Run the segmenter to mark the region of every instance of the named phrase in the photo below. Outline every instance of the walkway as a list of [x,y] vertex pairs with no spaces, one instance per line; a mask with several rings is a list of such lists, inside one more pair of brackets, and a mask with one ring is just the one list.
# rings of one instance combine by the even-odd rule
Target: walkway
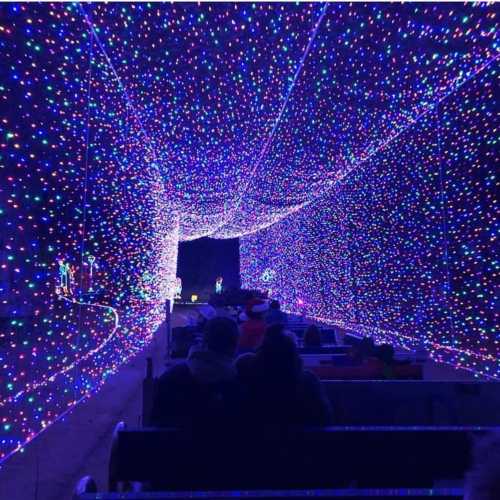
[[163,371],[165,348],[163,326],[157,333],[151,345],[122,368],[114,375],[110,377],[101,390],[87,401],[81,404],[63,420],[53,425],[26,447],[25,452],[14,455],[0,471],[0,500],[71,500],[73,489],[77,481],[84,475],[91,475],[97,482],[99,489],[107,489],[107,467],[111,437],[114,427],[118,421],[125,421],[128,426],[137,426],[140,422],[142,410],[142,381],[145,375],[147,357],[152,356],[156,376]]

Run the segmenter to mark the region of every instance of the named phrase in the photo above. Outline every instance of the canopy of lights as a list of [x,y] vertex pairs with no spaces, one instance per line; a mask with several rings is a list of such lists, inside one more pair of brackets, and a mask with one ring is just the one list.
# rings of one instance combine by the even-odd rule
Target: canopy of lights
[[164,317],[165,300],[174,295],[178,242],[208,236],[219,238],[241,237],[241,273],[244,286],[270,291],[286,309],[411,348],[423,345],[438,359],[487,377],[499,378],[499,340],[494,330],[495,164],[498,132],[495,109],[498,57],[496,4],[202,3],[102,3],[0,4],[0,46],[2,57],[0,88],[0,462],[5,460],[98,389],[110,374],[147,344]]

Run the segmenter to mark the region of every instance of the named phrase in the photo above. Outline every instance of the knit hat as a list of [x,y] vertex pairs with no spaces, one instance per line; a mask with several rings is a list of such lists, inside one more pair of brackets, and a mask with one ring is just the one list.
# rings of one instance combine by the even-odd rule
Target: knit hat
[[249,301],[246,305],[245,310],[246,313],[262,313],[266,312],[269,308],[269,303],[263,299],[255,298]]
[[216,317],[217,315],[215,308],[208,304],[207,304],[198,308],[198,313],[206,319],[207,321],[212,319]]

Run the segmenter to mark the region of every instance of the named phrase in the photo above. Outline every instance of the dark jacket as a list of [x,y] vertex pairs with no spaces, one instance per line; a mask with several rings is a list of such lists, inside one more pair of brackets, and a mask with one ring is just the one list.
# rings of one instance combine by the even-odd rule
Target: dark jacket
[[240,414],[243,396],[240,383],[236,380],[235,371],[230,360],[206,350],[192,351],[188,360],[173,367],[164,373],[158,380],[156,384],[156,391],[153,404],[151,422],[153,426],[176,427],[226,426],[236,422]]
[[288,318],[287,314],[282,311],[278,309],[270,309],[267,314],[265,318],[265,321],[267,325],[276,324],[281,324],[286,325],[288,322]]
[[325,395],[320,382],[315,375],[307,371],[302,370],[293,378],[283,378],[279,375],[262,369],[259,365],[257,354],[253,361],[250,355],[246,355],[237,361],[238,376],[248,395],[247,397],[245,415],[247,419],[257,425],[325,426],[333,424],[332,409],[330,403]]

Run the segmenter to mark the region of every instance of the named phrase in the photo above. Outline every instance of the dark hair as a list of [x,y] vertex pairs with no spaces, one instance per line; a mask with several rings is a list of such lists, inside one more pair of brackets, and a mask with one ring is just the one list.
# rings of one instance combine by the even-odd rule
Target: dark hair
[[495,431],[485,435],[475,441],[473,448],[473,466],[466,474],[465,479],[464,496],[465,500],[494,500],[500,498],[500,431]]
[[375,355],[379,360],[388,365],[392,364],[394,360],[394,349],[392,345],[388,344],[382,344],[375,348]]
[[205,335],[205,341],[207,348],[218,353],[230,355],[234,355],[237,346],[239,333],[236,322],[229,318],[221,317],[217,317],[210,320],[206,323],[204,331]]
[[264,313],[262,312],[257,312],[249,310],[246,310],[245,313],[248,318],[253,319],[262,319],[264,315]]
[[263,341],[257,352],[257,361],[270,382],[275,381],[280,381],[295,382],[298,378],[302,368],[302,361],[298,354],[297,348],[294,341],[286,334],[284,326],[280,324],[274,324],[267,328]]
[[369,337],[364,337],[359,343],[359,351],[361,356],[366,358],[367,357],[373,356],[375,351],[375,346],[373,338]]
[[321,347],[321,336],[320,329],[315,325],[309,325],[305,331],[304,336],[304,347]]
[[272,300],[269,305],[270,308],[273,309],[279,310],[280,309],[280,305],[279,301],[275,300]]
[[372,337],[363,337],[360,342],[353,345],[350,349],[349,354],[355,361],[360,362],[370,357],[374,356],[375,352],[375,345]]

